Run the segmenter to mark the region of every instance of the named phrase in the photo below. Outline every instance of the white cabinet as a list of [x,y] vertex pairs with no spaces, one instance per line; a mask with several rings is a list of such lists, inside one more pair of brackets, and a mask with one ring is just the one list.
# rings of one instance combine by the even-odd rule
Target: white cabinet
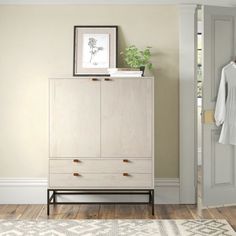
[[50,79],[50,149],[49,172],[49,189],[55,189],[149,189],[154,189],[153,154],[153,78],[112,78],[85,78],[63,79]]

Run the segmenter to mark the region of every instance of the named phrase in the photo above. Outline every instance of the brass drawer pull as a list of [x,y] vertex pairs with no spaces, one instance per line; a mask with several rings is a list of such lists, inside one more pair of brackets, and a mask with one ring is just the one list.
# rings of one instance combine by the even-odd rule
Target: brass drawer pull
[[99,79],[97,78],[92,78],[92,81],[99,81]]
[[112,79],[110,78],[106,78],[103,80],[108,81],[112,81]]
[[73,173],[73,176],[80,176],[80,174],[78,173]]
[[123,176],[131,176],[127,173],[123,173]]
[[78,163],[81,161],[78,159],[74,159],[73,162]]
[[130,161],[127,159],[123,159],[124,164],[125,163],[128,163]]

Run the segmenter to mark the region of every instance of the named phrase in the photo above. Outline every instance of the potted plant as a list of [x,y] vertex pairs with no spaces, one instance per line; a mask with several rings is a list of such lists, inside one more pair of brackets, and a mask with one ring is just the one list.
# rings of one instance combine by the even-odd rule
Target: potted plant
[[132,68],[140,68],[140,69],[142,72],[142,77],[144,74],[144,72],[146,65],[148,69],[152,69],[152,64],[150,60],[151,56],[150,47],[147,47],[143,50],[138,49],[135,45],[128,46],[130,47],[125,48],[125,51],[120,53],[120,54],[124,55],[124,59],[127,64]]

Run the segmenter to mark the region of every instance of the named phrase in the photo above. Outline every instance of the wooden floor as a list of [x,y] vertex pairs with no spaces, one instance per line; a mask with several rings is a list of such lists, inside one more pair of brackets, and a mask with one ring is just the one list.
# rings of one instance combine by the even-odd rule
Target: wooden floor
[[46,205],[0,205],[0,219],[28,219],[32,220],[57,219],[226,219],[230,223],[232,227],[236,230],[236,206],[216,208],[212,208],[201,210],[197,209],[196,205],[155,205],[155,216],[152,216],[149,206],[145,205],[113,205],[115,204],[105,205],[93,204],[91,205],[65,205],[51,206],[51,213],[49,217],[47,217],[46,212]]

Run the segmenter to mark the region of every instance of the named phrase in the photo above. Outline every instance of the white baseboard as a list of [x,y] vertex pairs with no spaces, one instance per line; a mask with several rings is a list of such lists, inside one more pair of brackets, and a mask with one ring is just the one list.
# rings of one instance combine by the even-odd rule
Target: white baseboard
[[156,178],[155,181],[155,203],[158,204],[179,204],[180,202],[180,183],[179,178]]
[[47,200],[47,179],[43,178],[1,178],[0,181],[0,204],[45,204]]
[[[0,204],[45,204],[46,202],[47,183],[47,179],[43,178],[0,178]],[[177,204],[180,202],[179,197],[179,178],[155,178],[155,204]],[[125,195],[116,195],[112,196],[106,195],[95,195],[91,196],[87,195],[82,196],[73,196],[73,201],[75,197],[76,197],[76,201],[109,201],[113,202],[120,201],[147,201],[147,196]],[[71,199],[71,196],[63,195],[59,200],[66,200]]]

